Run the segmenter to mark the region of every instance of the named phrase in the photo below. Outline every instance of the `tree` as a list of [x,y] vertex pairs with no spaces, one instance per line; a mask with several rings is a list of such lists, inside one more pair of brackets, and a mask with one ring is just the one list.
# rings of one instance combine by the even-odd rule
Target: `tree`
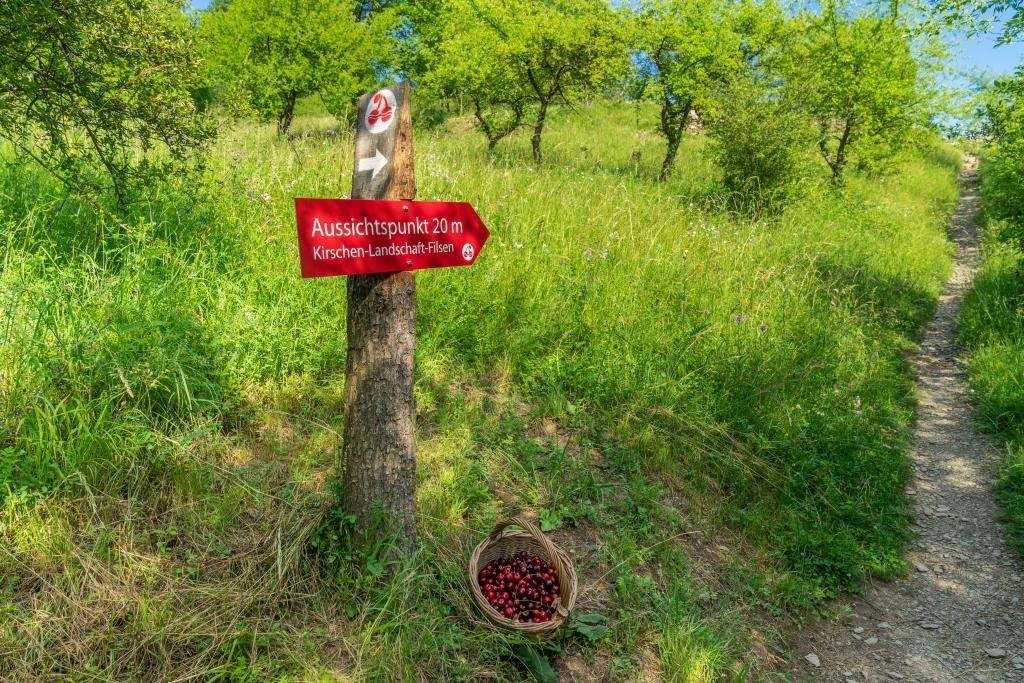
[[222,95],[236,110],[250,108],[267,120],[276,120],[279,134],[284,135],[291,125],[297,101],[302,97],[319,94],[330,112],[340,117],[350,114],[353,100],[374,82],[374,46],[388,43],[383,32],[374,33],[370,25],[358,21],[356,4],[346,0],[231,0],[226,9],[201,13],[200,30],[211,76],[223,91]]
[[528,109],[533,118],[531,145],[534,159],[539,162],[542,157],[542,137],[550,107],[556,103],[568,103],[597,91],[626,71],[626,52],[618,15],[602,0],[455,0],[449,4],[445,20],[448,31],[437,51],[442,58],[436,62],[434,76],[466,94],[473,102],[480,127],[490,141],[516,128]]
[[193,95],[198,88],[199,58],[191,40],[188,22],[176,0],[7,0],[0,4],[0,131],[18,152],[36,161],[76,192],[111,190],[121,206],[128,202],[131,187],[198,164],[202,148],[214,131],[198,110]]
[[834,2],[824,6],[819,15],[805,15],[798,20],[800,38],[789,52],[787,88],[817,123],[819,152],[831,171],[832,183],[839,185],[852,154],[859,153],[863,159],[889,157],[903,145],[914,122],[921,101],[916,92],[918,66],[912,54],[907,28],[893,17],[865,14],[849,17]]
[[[455,93],[467,99],[472,109],[477,127],[487,139],[488,151],[493,151],[499,141],[517,130],[533,108],[532,96],[522,81],[515,48],[490,26],[478,21],[468,21],[438,44],[435,55],[436,63],[430,73],[430,86],[437,91]],[[474,14],[462,15],[474,19]]]
[[725,86],[738,76],[746,64],[745,51],[761,41],[760,36],[746,36],[740,31],[746,24],[740,22],[742,11],[769,11],[775,7],[772,3],[764,3],[764,9],[750,5],[735,5],[719,0],[643,0],[634,16],[633,25],[636,46],[639,51],[641,79],[654,85],[654,96],[660,105],[659,131],[668,143],[658,180],[667,180],[693,110],[710,113]]

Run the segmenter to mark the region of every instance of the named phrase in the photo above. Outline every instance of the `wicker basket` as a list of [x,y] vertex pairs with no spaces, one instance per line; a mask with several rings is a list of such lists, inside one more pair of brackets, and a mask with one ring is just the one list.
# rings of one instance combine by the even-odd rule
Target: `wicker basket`
[[[574,606],[578,588],[577,576],[568,555],[556,546],[534,525],[521,517],[515,517],[497,524],[491,534],[476,547],[470,559],[469,568],[469,578],[474,598],[479,607],[491,622],[503,629],[537,637],[551,633],[563,625]],[[503,616],[487,602],[479,583],[479,572],[488,562],[512,556],[521,551],[538,556],[556,567],[560,598],[554,603],[555,613],[550,620],[542,623],[516,622]],[[509,526],[520,527],[523,531],[507,530]]]

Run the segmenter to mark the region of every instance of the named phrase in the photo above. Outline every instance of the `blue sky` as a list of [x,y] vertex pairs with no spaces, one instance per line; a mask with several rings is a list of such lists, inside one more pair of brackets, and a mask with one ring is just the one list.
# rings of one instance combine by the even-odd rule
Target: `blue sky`
[[[995,46],[996,34],[985,35],[968,38],[959,37],[960,46],[955,50],[954,65],[959,71],[966,73],[986,73],[1007,74],[1013,72],[1017,66],[1024,63],[1024,42],[1003,46]],[[204,10],[209,4],[209,0],[191,0],[193,7]]]
[[1024,62],[1024,42],[1019,41],[1009,45],[995,46],[996,35],[990,34],[969,39],[965,39],[960,49],[956,64],[962,69],[997,72],[1003,74],[1013,72],[1016,67]]

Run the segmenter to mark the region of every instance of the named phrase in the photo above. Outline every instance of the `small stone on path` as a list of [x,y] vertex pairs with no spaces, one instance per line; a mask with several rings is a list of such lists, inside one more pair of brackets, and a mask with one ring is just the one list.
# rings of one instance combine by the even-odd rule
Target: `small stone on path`
[[818,655],[812,653],[805,656],[805,660],[810,664],[815,667],[820,667],[821,663]]
[[878,643],[878,638],[876,637],[870,637],[863,641],[867,645],[874,645]]
[[1001,658],[1006,656],[1006,651],[1001,648],[995,647],[993,648],[986,648],[985,651],[988,656],[994,658]]

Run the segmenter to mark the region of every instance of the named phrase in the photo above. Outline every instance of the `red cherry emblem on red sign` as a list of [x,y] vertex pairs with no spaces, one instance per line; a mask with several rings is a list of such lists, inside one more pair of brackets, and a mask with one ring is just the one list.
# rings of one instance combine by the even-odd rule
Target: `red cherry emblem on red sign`
[[383,93],[379,92],[372,97],[372,108],[367,118],[369,125],[375,125],[379,122],[384,123],[388,122],[392,117],[394,112]]

